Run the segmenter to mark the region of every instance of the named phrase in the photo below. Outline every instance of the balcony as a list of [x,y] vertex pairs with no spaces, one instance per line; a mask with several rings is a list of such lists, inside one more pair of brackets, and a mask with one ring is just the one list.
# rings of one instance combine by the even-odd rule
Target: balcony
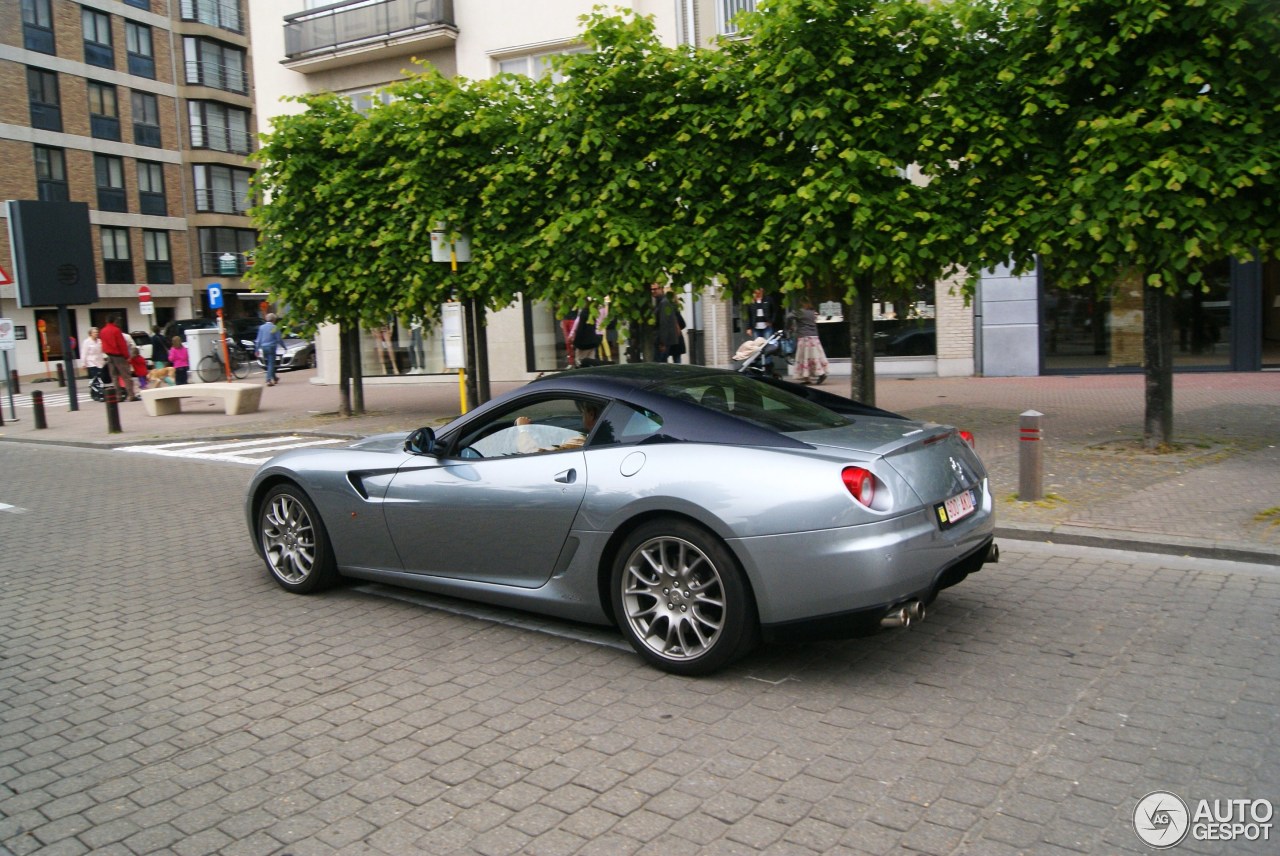
[[347,0],[285,17],[285,66],[304,73],[366,62],[384,57],[416,55],[451,45],[456,41],[458,31],[453,19],[453,0]]

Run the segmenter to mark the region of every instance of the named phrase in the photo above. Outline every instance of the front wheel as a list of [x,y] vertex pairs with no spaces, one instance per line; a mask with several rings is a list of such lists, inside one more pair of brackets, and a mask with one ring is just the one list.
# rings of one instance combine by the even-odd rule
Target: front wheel
[[212,355],[207,355],[201,359],[196,371],[202,382],[209,383],[215,382],[224,379],[224,367],[222,362]]
[[260,548],[272,576],[282,588],[295,593],[308,593],[321,590],[334,584],[339,576],[330,543],[318,512],[303,490],[292,484],[282,484],[271,489],[263,500],[258,513],[258,531]]
[[681,520],[654,520],[636,529],[622,544],[611,577],[611,594],[615,617],[630,644],[649,663],[664,671],[685,675],[706,675],[740,658],[754,646],[758,635],[758,620],[754,599],[735,560],[723,543],[700,528]]

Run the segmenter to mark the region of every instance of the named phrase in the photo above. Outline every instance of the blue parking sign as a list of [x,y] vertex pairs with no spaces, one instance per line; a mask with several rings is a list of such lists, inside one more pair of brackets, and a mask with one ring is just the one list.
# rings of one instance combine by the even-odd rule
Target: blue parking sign
[[223,293],[221,285],[217,283],[213,283],[208,286],[208,297],[210,309],[223,309]]

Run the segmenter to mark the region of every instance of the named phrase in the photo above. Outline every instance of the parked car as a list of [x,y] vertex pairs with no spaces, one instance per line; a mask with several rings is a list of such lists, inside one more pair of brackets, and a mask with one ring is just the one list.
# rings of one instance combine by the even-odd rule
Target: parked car
[[656,668],[687,675],[710,673],[748,652],[760,640],[801,632],[852,636],[919,620],[938,593],[995,559],[993,497],[971,436],[952,427],[917,422],[813,389],[805,399],[792,393],[793,384],[691,365],[645,363],[579,369],[547,375],[481,406],[440,429],[375,436],[340,449],[293,449],[259,467],[246,494],[245,511],[253,543],[279,586],[294,593],[318,592],[345,575],[580,620],[616,624],[637,652]]
[[132,331],[127,334],[131,342],[137,347],[139,352],[147,361],[149,366],[152,364],[152,345],[150,340],[151,334],[145,331]]
[[[314,341],[282,332],[282,343],[277,349],[276,371],[311,368],[315,367],[315,350]],[[241,339],[241,344],[251,356],[256,353],[256,343],[253,338]],[[259,366],[265,369],[266,363],[262,356],[257,356],[256,361]]]
[[186,332],[191,329],[209,329],[218,327],[218,322],[216,318],[193,318],[191,319],[178,319],[169,322],[164,329],[165,338],[171,340],[174,335],[181,335],[185,337]]

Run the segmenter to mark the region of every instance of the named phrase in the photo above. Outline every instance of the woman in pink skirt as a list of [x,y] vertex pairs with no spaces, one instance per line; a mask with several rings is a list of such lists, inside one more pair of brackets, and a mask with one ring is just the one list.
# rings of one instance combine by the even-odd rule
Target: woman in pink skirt
[[821,384],[826,378],[829,371],[829,364],[819,338],[815,311],[809,298],[805,297],[800,300],[800,308],[790,311],[789,318],[793,322],[796,347],[791,373],[792,379],[800,383]]

